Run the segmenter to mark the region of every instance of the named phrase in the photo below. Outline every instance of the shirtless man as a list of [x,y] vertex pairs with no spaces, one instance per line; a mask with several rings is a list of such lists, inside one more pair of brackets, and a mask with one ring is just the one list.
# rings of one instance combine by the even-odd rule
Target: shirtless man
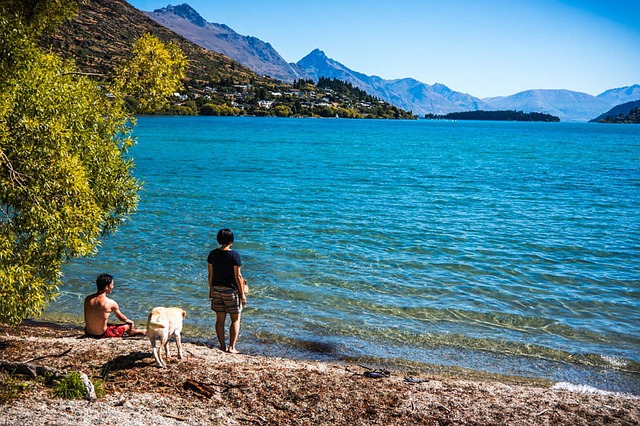
[[[97,287],[97,292],[86,297],[84,303],[85,331],[86,336],[96,338],[121,337],[126,333],[130,336],[139,336],[147,334],[145,330],[136,330],[133,321],[131,321],[120,311],[117,303],[106,296],[112,292],[114,285],[114,281],[112,276],[108,274],[102,274],[97,277],[96,283]],[[114,313],[117,318],[125,324],[116,325],[108,324],[110,313]]]

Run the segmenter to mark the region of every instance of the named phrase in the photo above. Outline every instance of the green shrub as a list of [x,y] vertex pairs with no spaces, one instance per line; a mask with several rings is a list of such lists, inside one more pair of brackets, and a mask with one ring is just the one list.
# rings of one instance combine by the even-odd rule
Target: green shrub
[[66,399],[83,399],[87,397],[86,389],[79,372],[71,372],[58,381],[55,385],[53,391],[53,396]]
[[106,395],[106,391],[104,387],[104,382],[100,380],[94,379],[92,381],[96,395],[97,399],[105,396]]

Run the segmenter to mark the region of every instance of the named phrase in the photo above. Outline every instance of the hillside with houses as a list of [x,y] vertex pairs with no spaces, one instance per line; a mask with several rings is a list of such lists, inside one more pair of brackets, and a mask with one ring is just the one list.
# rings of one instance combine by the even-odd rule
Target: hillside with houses
[[[56,34],[40,41],[42,48],[53,50],[64,58],[73,60],[81,72],[108,76],[121,61],[131,55],[130,51],[135,39],[146,33],[153,34],[163,41],[176,43],[188,57],[187,77],[184,81],[184,88],[174,95],[169,106],[156,114],[205,115],[233,115],[317,117],[372,118],[414,118],[412,113],[369,96],[363,97],[360,90],[346,83],[339,82],[330,88],[309,80],[300,80],[291,84],[258,74],[224,55],[203,48],[157,23],[123,0],[87,0],[80,4],[79,12],[75,18],[61,27]],[[135,112],[136,100],[131,99],[129,103]]]

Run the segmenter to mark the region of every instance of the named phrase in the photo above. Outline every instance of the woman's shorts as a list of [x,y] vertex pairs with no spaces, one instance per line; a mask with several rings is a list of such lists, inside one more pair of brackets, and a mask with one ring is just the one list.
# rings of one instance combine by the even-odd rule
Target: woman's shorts
[[232,288],[220,286],[213,286],[211,305],[211,309],[216,312],[234,314],[240,314],[242,310],[242,305],[239,293]]

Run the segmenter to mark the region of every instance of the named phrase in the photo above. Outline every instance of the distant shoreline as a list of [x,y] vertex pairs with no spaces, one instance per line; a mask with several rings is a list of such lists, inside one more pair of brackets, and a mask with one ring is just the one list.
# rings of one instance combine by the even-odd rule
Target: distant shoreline
[[549,114],[534,112],[526,113],[522,111],[508,110],[489,111],[479,110],[477,111],[455,112],[443,115],[429,114],[425,114],[425,119],[463,120],[490,121],[505,121],[528,122],[560,122],[560,118]]

